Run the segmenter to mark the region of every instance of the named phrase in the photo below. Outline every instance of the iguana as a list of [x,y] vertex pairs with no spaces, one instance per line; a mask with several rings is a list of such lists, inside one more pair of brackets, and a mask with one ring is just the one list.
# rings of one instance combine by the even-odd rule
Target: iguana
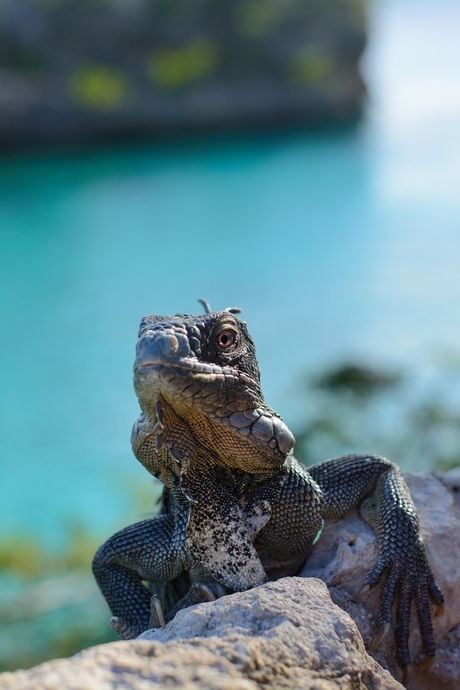
[[321,462],[307,469],[293,457],[294,436],[278,414],[266,404],[261,390],[260,375],[254,344],[236,308],[212,313],[205,301],[205,315],[145,316],[140,323],[134,367],[134,386],[142,411],[132,430],[132,447],[136,458],[164,485],[162,513],[126,528],[111,537],[96,553],[92,570],[113,614],[111,625],[123,639],[133,638],[150,627],[164,626],[180,609],[231,592],[242,591],[280,577],[296,575],[308,557],[326,519],[339,518],[356,505],[378,535],[379,557],[363,585],[366,591],[381,583],[377,622],[379,642],[390,629],[392,604],[396,601],[395,655],[406,683],[410,676],[411,660],[408,642],[411,605],[414,601],[425,659],[435,656],[430,601],[441,614],[444,599],[429,566],[420,534],[417,513],[399,467],[381,456],[362,454],[346,455]]

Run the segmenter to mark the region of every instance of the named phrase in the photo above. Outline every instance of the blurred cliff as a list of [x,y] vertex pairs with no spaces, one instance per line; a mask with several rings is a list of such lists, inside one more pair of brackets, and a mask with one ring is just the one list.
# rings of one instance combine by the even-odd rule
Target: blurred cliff
[[3,0],[0,16],[0,145],[4,147],[141,135],[220,128],[348,120],[358,114],[364,87],[356,65],[365,44],[364,0],[127,0]]

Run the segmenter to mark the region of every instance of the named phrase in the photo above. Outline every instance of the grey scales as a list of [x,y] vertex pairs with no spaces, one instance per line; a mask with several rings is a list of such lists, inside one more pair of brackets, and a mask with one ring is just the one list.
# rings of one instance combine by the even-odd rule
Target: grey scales
[[430,568],[420,534],[417,513],[399,467],[385,458],[366,454],[344,455],[306,468],[293,457],[294,436],[278,414],[267,405],[262,394],[255,348],[246,326],[233,308],[213,313],[204,299],[205,315],[145,316],[140,323],[134,367],[134,387],[142,411],[132,430],[132,449],[143,466],[164,484],[161,513],[123,529],[107,540],[95,554],[93,572],[113,615],[110,624],[124,640],[134,638],[147,629],[166,625],[180,609],[230,593],[243,591],[269,581],[299,573],[327,519],[339,518],[356,506],[377,534],[379,550],[378,560],[366,579],[363,591],[381,585],[374,645],[378,645],[390,628],[395,603],[395,657],[406,685],[410,677],[409,622],[414,602],[423,651],[417,662],[427,663],[435,656],[431,603],[437,616],[443,612],[444,599]]

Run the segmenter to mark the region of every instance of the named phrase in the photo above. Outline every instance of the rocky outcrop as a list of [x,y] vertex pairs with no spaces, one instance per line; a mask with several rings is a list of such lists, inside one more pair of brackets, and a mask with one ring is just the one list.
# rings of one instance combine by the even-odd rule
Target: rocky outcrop
[[1,8],[0,37],[0,145],[11,146],[143,134],[154,135],[199,129],[348,119],[358,113],[363,87],[357,65],[364,43],[364,0],[191,0],[107,0],[47,2],[40,0],[4,0]]
[[35,690],[40,687],[49,690],[96,690],[122,687],[139,690],[152,686],[162,688],[174,686],[189,690],[238,690],[314,688],[318,690],[354,690],[358,688],[373,690],[395,690],[402,687],[366,653],[360,634],[350,617],[331,602],[326,586],[316,579],[287,578],[249,591],[225,597],[212,604],[204,604],[180,612],[165,630],[158,629],[145,633],[136,641],[114,643],[93,648],[70,659],[48,662],[29,671],[0,675],[0,690]]
[[[0,690],[108,690],[122,687],[133,690],[174,685],[189,690],[201,688],[237,690],[273,690],[307,688],[313,690],[403,688],[386,669],[399,678],[401,673],[394,665],[392,632],[370,656],[365,650],[374,636],[373,620],[378,592],[371,592],[356,602],[351,595],[359,591],[366,574],[376,560],[375,533],[354,513],[343,520],[329,523],[303,572],[309,578],[289,578],[181,611],[166,628],[148,631],[135,641],[114,643],[92,648],[72,658],[48,662],[30,670],[0,675]],[[415,663],[409,689],[414,690],[458,690],[460,680],[460,514],[456,505],[458,479],[451,475],[438,478],[431,474],[406,476],[420,516],[421,527],[431,564],[446,598],[446,613],[434,621],[439,653],[430,667],[419,668]],[[415,619],[410,643],[414,659],[418,652],[419,638]]]

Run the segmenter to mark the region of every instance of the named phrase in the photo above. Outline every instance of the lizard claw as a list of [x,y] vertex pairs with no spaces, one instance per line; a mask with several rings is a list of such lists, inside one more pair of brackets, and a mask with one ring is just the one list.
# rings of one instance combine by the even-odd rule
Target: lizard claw
[[390,623],[385,623],[377,634],[372,641],[369,647],[373,652],[377,649],[388,633],[390,629]]
[[109,620],[109,626],[119,635],[121,639],[126,640],[133,639],[137,637],[141,632],[139,629],[125,622],[120,617],[114,616]]
[[212,602],[226,593],[223,587],[217,583],[214,582],[206,584],[199,582],[194,582],[187,593],[166,616],[166,621],[170,622],[180,610],[207,601]]
[[216,600],[216,596],[209,586],[200,582],[196,582],[192,584],[188,593],[184,598],[183,601],[187,601],[187,606],[188,606],[200,603],[206,600],[211,602]]
[[370,591],[371,587],[369,585],[365,585],[352,596],[353,600],[357,602]]
[[407,687],[411,677],[412,673],[412,666],[413,665],[409,664],[402,669],[402,686]]
[[421,668],[425,668],[429,666],[432,662],[434,657],[426,655],[423,652],[419,654],[415,660],[415,663]]
[[434,612],[434,617],[439,617],[443,615],[445,611],[445,605],[443,601],[442,603],[437,605]]
[[216,597],[209,587],[203,584],[200,584],[199,587],[201,592],[203,596],[205,596],[208,601],[213,602],[211,601],[216,601]]
[[151,608],[149,623],[149,628],[159,628],[157,627],[166,628],[165,619],[163,605],[161,600],[158,595],[153,595],[150,602]]

